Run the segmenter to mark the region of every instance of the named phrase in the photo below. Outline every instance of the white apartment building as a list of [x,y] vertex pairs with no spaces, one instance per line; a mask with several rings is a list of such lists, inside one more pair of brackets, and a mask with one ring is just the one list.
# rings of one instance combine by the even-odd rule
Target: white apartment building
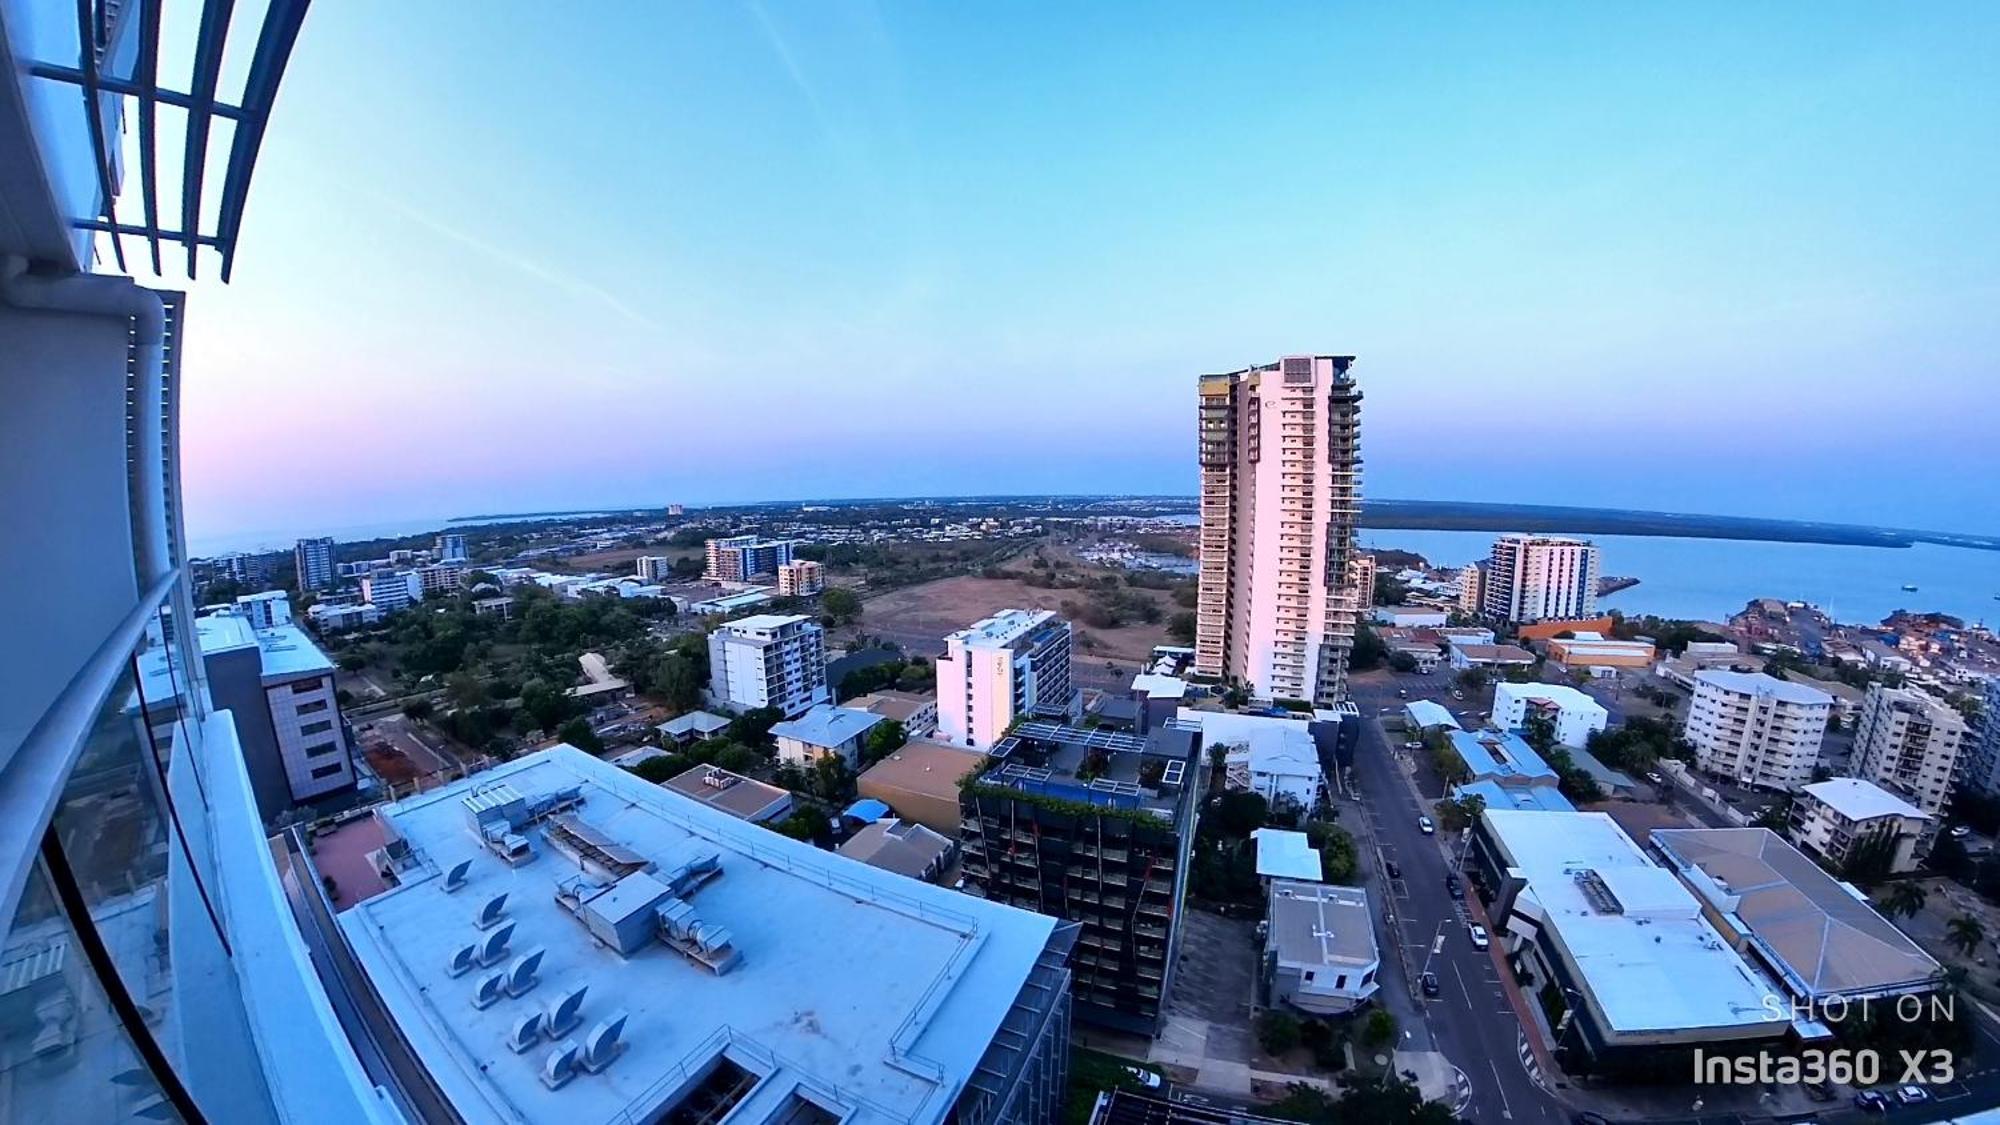
[[1517,683],[1502,681],[1495,685],[1491,722],[1501,730],[1523,730],[1532,713],[1546,714],[1552,720],[1558,744],[1574,747],[1584,747],[1591,732],[1604,730],[1608,723],[1608,710],[1587,694],[1571,686],[1536,683]]
[[792,718],[831,700],[827,683],[823,628],[809,616],[761,614],[722,625],[710,635],[711,693],[718,704],[739,711],[771,707]]
[[1904,799],[1871,782],[1855,778],[1834,778],[1804,786],[1792,805],[1789,837],[1794,844],[1825,859],[1836,871],[1843,870],[1859,849],[1881,840],[1887,851],[1885,874],[1899,874],[1916,869],[1925,842],[1933,836],[1934,819]]
[[1510,534],[1499,537],[1493,545],[1483,581],[1483,611],[1490,616],[1517,623],[1595,617],[1602,551],[1587,540],[1536,535]]
[[1269,888],[1265,952],[1272,969],[1272,1001],[1315,1016],[1342,1015],[1363,1006],[1378,993],[1380,961],[1372,912],[1364,889],[1289,879],[1273,879]]
[[744,583],[773,580],[781,567],[792,561],[794,543],[789,540],[767,540],[755,534],[711,539],[706,542],[706,566],[704,577],[711,581]]
[[466,535],[459,533],[443,533],[436,537],[434,545],[435,561],[439,563],[465,563],[469,561]]
[[333,556],[334,540],[330,537],[300,538],[295,544],[294,559],[297,580],[300,591],[316,591],[333,586],[336,578]]
[[1745,786],[1793,791],[1811,780],[1834,703],[1832,695],[1812,687],[1760,673],[1742,673],[1726,670],[1702,670],[1693,674],[1693,695],[1685,726],[1685,736],[1695,749],[1700,770],[1734,779]]
[[643,556],[635,559],[635,576],[642,580],[651,583],[661,583],[671,579],[673,559],[665,556]]
[[373,573],[363,577],[360,582],[363,601],[385,613],[398,611],[423,600],[425,592],[422,578],[414,572]]
[[775,724],[771,729],[780,762],[799,766],[811,766],[823,757],[837,756],[851,769],[858,766],[863,741],[871,729],[886,720],[884,716],[868,710],[824,704],[812,708],[799,718]]
[[1202,484],[1195,673],[1241,684],[1259,698],[1307,700],[1326,707],[1345,699],[1348,661],[1359,611],[1352,570],[1361,491],[1357,425],[1362,394],[1350,374],[1351,356],[1287,356],[1272,364],[1199,378],[1199,454]]
[[417,577],[423,597],[455,593],[459,588],[459,580],[466,571],[468,565],[462,560],[452,562],[442,562],[416,568],[411,573]]
[[1072,628],[1068,622],[1048,610],[1008,609],[946,637],[947,652],[936,660],[939,739],[984,750],[999,740],[1017,717],[1033,714],[1073,721],[1080,715],[1081,693],[1074,687],[1071,675]]
[[807,597],[816,596],[824,590],[823,566],[818,562],[810,560],[795,560],[779,566],[777,574],[777,586],[779,595],[783,597]]
[[234,610],[244,617],[257,629],[269,629],[292,623],[294,617],[288,594],[282,589],[237,597]]
[[1993,793],[2000,788],[2000,678],[1988,678],[1982,685],[1982,705],[1980,722],[1968,747],[1967,764],[1962,777],[1963,783],[1979,792]]
[[[1960,757],[1967,743],[1968,725],[1957,709],[1921,691],[1873,684],[1863,703],[1851,757],[1853,775],[1877,784],[1905,798],[1931,817],[1931,836],[1944,816]],[[1927,853],[1930,840],[1921,842],[1918,855]]]
[[1374,555],[1357,551],[1352,557],[1349,566],[1349,585],[1353,588],[1355,605],[1358,613],[1363,612],[1373,605],[1376,571]]

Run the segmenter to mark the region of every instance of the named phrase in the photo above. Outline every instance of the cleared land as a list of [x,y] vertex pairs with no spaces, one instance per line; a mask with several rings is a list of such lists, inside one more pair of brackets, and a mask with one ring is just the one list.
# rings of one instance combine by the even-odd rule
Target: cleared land
[[[955,576],[895,590],[867,599],[859,630],[895,642],[913,653],[932,656],[942,651],[942,637],[1005,608],[1050,609],[1061,613],[1063,601],[1087,602],[1089,591],[1078,589],[1052,589],[1030,586],[1015,579],[991,579],[975,576]],[[1161,621],[1149,624],[1133,620],[1113,629],[1077,626],[1079,653],[1098,658],[1140,662],[1148,660],[1154,646],[1171,643],[1165,622],[1178,608],[1163,591],[1131,590],[1154,601],[1161,609]]]

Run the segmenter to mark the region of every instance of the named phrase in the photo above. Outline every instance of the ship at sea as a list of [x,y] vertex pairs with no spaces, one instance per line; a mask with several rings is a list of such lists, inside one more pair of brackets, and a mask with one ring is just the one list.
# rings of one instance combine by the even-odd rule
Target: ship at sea
[[1907,583],[1902,585],[1901,589],[1906,592],[1915,592],[1920,588],[1916,585]]

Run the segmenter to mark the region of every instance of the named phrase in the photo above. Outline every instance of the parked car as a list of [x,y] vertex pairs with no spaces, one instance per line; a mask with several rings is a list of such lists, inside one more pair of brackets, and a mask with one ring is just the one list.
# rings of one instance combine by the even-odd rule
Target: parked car
[[1859,1109],[1871,1112],[1885,1112],[1889,1100],[1878,1090],[1860,1090],[1853,1095],[1852,1102]]
[[1473,924],[1468,927],[1468,934],[1474,948],[1480,950],[1486,950],[1490,943],[1487,932],[1483,926],[1477,924]]
[[1456,874],[1447,873],[1444,880],[1445,888],[1452,899],[1462,899],[1464,895],[1462,882]]
[[1658,771],[1652,771],[1645,775],[1647,781],[1652,784],[1657,786],[1666,784],[1665,778]]
[[1583,1111],[1575,1114],[1573,1120],[1575,1125],[1611,1125],[1609,1119],[1598,1113]]
[[1418,825],[1420,832],[1426,835],[1434,834],[1435,829],[1435,824],[1429,816],[1420,816],[1418,819]]
[[1896,1099],[1903,1105],[1917,1105],[1929,1101],[1931,1096],[1928,1090],[1921,1086],[1913,1084],[1905,1084],[1898,1087],[1895,1092]]
[[1399,698],[1408,699],[1408,690],[1403,688],[1399,688],[1397,693]]
[[1454,688],[1451,692],[1451,697],[1455,700],[1464,700],[1464,694],[1462,690]]
[[1441,996],[1441,986],[1437,976],[1434,972],[1426,971],[1420,975],[1419,981],[1421,990],[1425,997],[1434,998]]
[[1803,1086],[1809,1097],[1816,1101],[1825,1102],[1832,1101],[1836,1095],[1831,1083],[1821,1082],[1805,1082]]
[[1159,1074],[1139,1067],[1126,1066],[1122,1068],[1134,1079],[1147,1089],[1152,1090],[1159,1090],[1163,1084],[1163,1079]]
[[1392,878],[1401,878],[1402,872],[1399,865],[1393,860],[1384,860],[1385,873]]
[[1952,838],[1961,840],[1970,836],[1972,832],[1970,827],[1964,825],[1960,825],[1952,828],[1949,833]]

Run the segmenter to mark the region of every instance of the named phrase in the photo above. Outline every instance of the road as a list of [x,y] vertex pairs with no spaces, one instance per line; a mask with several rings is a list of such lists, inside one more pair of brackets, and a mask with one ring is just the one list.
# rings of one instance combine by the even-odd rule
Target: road
[[[1381,682],[1359,681],[1352,685],[1352,697],[1365,719],[1355,757],[1355,775],[1362,806],[1372,823],[1381,857],[1399,864],[1403,878],[1391,881],[1384,872],[1377,885],[1389,887],[1397,917],[1396,930],[1413,977],[1428,965],[1442,985],[1441,997],[1422,1002],[1426,1033],[1434,1047],[1462,1071],[1470,1082],[1473,1097],[1462,1116],[1481,1123],[1532,1122],[1554,1125],[1567,1119],[1567,1111],[1534,1081],[1522,1057],[1522,1027],[1502,985],[1494,956],[1471,945],[1465,904],[1448,896],[1443,881],[1450,866],[1438,837],[1423,835],[1416,824],[1422,811],[1394,760],[1392,749],[1374,718],[1383,708],[1398,706],[1397,687],[1411,689],[1411,696],[1445,694],[1434,689],[1419,691],[1415,682],[1426,677],[1400,676]],[[1385,971],[1400,971],[1392,957],[1385,951]],[[1416,995],[1414,979],[1402,982]]]

